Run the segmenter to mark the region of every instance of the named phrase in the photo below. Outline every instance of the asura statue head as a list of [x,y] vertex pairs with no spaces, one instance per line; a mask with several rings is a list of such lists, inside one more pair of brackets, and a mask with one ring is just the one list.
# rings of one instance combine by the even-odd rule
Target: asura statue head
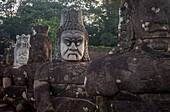
[[[134,18],[134,29],[136,33],[136,39],[140,39],[141,40],[150,48],[157,51],[163,51],[165,52],[169,50],[170,46],[170,27],[169,14],[170,2],[167,0],[139,0],[141,1],[136,0],[136,6],[135,4],[133,5],[134,13],[134,17],[131,18]],[[140,15],[139,13],[140,11]]]
[[[169,7],[170,9],[170,4],[169,0],[125,0],[122,7],[120,9],[120,15],[119,30],[120,44],[117,45],[120,46],[115,48],[119,49],[117,51],[121,52],[121,50],[127,51],[134,50],[140,50],[142,49],[144,51],[148,49],[153,52],[162,53],[170,53],[170,14]],[[140,47],[141,45],[146,47]]]
[[30,42],[30,35],[28,34],[29,35],[22,34],[21,36],[17,35],[16,38],[16,42],[14,50],[14,65],[18,65],[16,66],[20,65],[27,64],[27,62],[29,58],[29,48],[31,47]]
[[86,30],[83,24],[82,15],[82,13],[79,9],[78,11],[73,9],[67,10],[69,9],[63,9],[61,13],[61,23],[59,28],[57,32],[56,42],[55,55],[54,59],[60,61],[89,61],[88,48],[88,35]]

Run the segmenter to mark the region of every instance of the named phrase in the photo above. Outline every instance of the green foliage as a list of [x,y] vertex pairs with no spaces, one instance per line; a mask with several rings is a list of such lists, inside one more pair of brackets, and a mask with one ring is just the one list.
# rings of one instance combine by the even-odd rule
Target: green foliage
[[3,19],[3,23],[4,24],[0,25],[0,29],[4,29],[6,32],[10,34],[11,38],[11,39],[15,40],[16,35],[20,35],[24,33],[26,34],[30,33],[29,26],[29,25],[25,19],[23,18],[17,17],[19,16],[15,16],[13,17],[11,19],[11,17]]
[[118,39],[118,38],[113,36],[113,34],[109,33],[105,33],[100,36],[100,41],[101,43],[99,44],[106,46],[116,46]]
[[[90,45],[101,46],[101,45],[108,46],[115,46],[118,39],[116,39],[118,34],[117,25],[118,27],[118,10],[120,6],[121,5],[123,0],[85,0],[90,4],[89,7],[90,8],[86,14],[90,16],[87,16],[89,21],[86,21],[85,24],[89,34],[89,43]],[[109,40],[108,38],[107,40],[107,36],[104,36],[103,34],[112,34],[112,36],[108,36]],[[106,37],[106,39],[101,39],[105,37]],[[88,23],[90,20],[90,24]],[[103,36],[101,38],[101,35],[103,35]],[[110,38],[113,37],[115,38]],[[110,43],[107,43],[108,42]],[[112,42],[114,43],[111,43]]]

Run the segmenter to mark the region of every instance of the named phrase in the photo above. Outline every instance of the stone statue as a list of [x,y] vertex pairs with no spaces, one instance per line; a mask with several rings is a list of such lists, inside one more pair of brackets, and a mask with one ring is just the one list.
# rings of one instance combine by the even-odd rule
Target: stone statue
[[85,92],[83,83],[85,71],[89,63],[88,61],[90,60],[88,54],[88,37],[87,32],[83,24],[82,17],[82,12],[79,10],[69,9],[63,9],[61,13],[61,23],[59,28],[57,32],[56,41],[55,56],[52,61],[53,62],[47,63],[45,63],[37,69],[34,83],[34,87],[35,97],[37,105],[37,111],[40,112],[48,112],[46,111],[55,112],[65,112],[69,111],[78,112],[83,112],[87,111],[90,112],[94,112],[95,106],[94,104],[87,99],[80,99],[83,98],[87,98],[86,92]]
[[[8,103],[8,104],[12,104],[16,112],[36,112],[35,106],[35,102],[33,90],[33,85],[36,69],[43,63],[47,61],[50,61],[52,56],[52,49],[50,40],[48,36],[48,34],[49,26],[45,25],[37,25],[33,27],[37,33],[33,36],[30,38],[31,47],[29,51],[25,49],[23,51],[25,52],[21,52],[22,49],[18,48],[15,48],[15,54],[17,58],[16,58],[14,66],[7,67],[3,75],[3,89],[5,94],[4,101]],[[20,38],[22,39],[16,41],[17,45],[21,45],[23,47],[28,47],[29,44],[25,44],[24,42],[26,42],[26,39]],[[22,55],[17,53],[29,53],[29,55],[28,55],[24,54],[23,58]],[[28,61],[28,56],[29,56],[29,60]],[[19,52],[16,51],[20,50],[19,51]],[[27,64],[25,63],[28,62]],[[15,100],[10,100],[13,99]]]
[[170,4],[168,0],[130,0],[126,0],[120,10],[121,18],[120,32],[119,34],[121,40],[117,47],[106,56],[100,59],[93,61],[89,66],[87,70],[87,76],[85,79],[86,89],[89,95],[96,96],[104,96],[100,99],[103,101],[99,105],[101,112],[121,112],[126,111],[130,112],[159,111],[170,111],[170,94],[169,96],[170,90],[170,38],[170,23],[169,12]]
[[81,11],[77,11],[73,9],[71,9],[71,12],[65,9],[63,10],[62,11],[61,18],[61,22],[60,27],[57,32],[56,42],[55,55],[54,59],[58,61],[66,60],[69,61],[89,61],[90,59],[88,53],[88,35],[83,23],[82,16],[82,15]]
[[22,34],[21,36],[17,35],[16,38],[16,42],[14,50],[14,66],[19,66],[20,65],[27,64],[28,58],[29,60],[29,55],[30,41],[30,35],[28,35]]

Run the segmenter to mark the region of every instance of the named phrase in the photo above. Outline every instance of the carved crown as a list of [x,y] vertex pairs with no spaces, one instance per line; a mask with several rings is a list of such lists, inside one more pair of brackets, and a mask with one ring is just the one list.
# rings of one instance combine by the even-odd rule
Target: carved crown
[[72,23],[77,24],[75,23],[80,24],[83,26],[84,26],[82,18],[82,11],[81,10],[69,9],[63,9],[61,12],[61,21],[60,26],[64,25],[62,24]]
[[[30,35],[28,34],[29,35],[22,34],[21,36],[17,35],[16,36],[16,46],[20,46],[25,47],[29,48],[31,46],[30,43]],[[25,46],[23,46],[23,45],[24,45]]]

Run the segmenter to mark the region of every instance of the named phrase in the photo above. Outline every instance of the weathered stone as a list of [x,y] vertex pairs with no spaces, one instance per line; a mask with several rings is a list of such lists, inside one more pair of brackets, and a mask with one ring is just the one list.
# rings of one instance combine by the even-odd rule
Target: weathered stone
[[[85,71],[88,65],[88,63],[86,62],[68,62],[60,62],[54,61],[51,63],[46,63],[40,67],[42,68],[37,71],[39,76],[34,79],[36,80],[45,81],[49,82],[52,87],[51,88],[52,91],[54,95],[60,96],[75,97],[73,98],[79,97],[86,98],[87,96],[87,95],[84,89],[83,82],[84,84]],[[81,92],[77,90],[79,89],[77,88],[81,88],[82,90]],[[82,72],[80,73],[79,74],[79,69],[82,69]],[[68,68],[72,67],[72,69],[71,70]],[[48,69],[50,68],[53,68],[53,70]],[[74,73],[78,74],[79,75],[74,75]],[[38,90],[36,90],[40,92],[42,91]]]
[[50,40],[48,36],[49,26],[45,25],[40,25],[42,24],[35,26],[33,28],[37,33],[33,36],[32,36],[30,41],[31,45],[29,57],[30,59],[29,58],[28,63],[42,63],[46,61],[51,61],[52,59],[52,48]]
[[61,98],[55,98],[57,99],[53,100],[53,104],[54,103],[56,107],[54,109],[58,112],[69,112],[67,111],[76,112],[94,112],[96,109],[96,105],[95,105],[91,102],[87,100],[83,99],[73,98],[59,97]]
[[47,25],[38,24],[38,25],[31,27],[33,28],[33,32],[35,36],[37,34],[41,34],[47,36],[48,36],[49,28],[49,26]]
[[144,102],[126,101],[111,101],[109,102],[108,103],[108,112],[168,112],[170,109],[169,104],[170,102],[156,102],[152,103]]
[[[125,0],[125,1],[121,9],[123,18],[122,25],[123,29],[120,29],[120,35],[121,40],[119,45],[108,55],[104,57],[94,61],[90,64],[87,70],[87,74],[86,89],[88,94],[91,95],[106,97],[117,96],[121,91],[125,91],[129,92],[135,96],[128,99],[123,99],[128,102],[121,102],[120,98],[116,103],[113,104],[112,112],[117,112],[132,111],[155,111],[153,112],[162,111],[169,111],[170,103],[169,97],[166,96],[165,93],[170,94],[170,71],[170,67],[168,63],[170,63],[170,41],[169,10],[170,6],[168,0],[148,0],[150,1],[143,0],[137,1],[139,0]],[[106,101],[101,102],[106,102],[105,109],[110,109],[108,104],[109,100],[113,101],[116,99],[112,98],[110,99],[105,99]],[[142,97],[136,97],[141,100],[131,102],[133,98],[138,95]],[[144,98],[141,96],[145,94],[151,94],[149,95],[145,95],[150,98]],[[127,20],[129,22],[123,22]],[[164,97],[159,97],[161,95]]]

